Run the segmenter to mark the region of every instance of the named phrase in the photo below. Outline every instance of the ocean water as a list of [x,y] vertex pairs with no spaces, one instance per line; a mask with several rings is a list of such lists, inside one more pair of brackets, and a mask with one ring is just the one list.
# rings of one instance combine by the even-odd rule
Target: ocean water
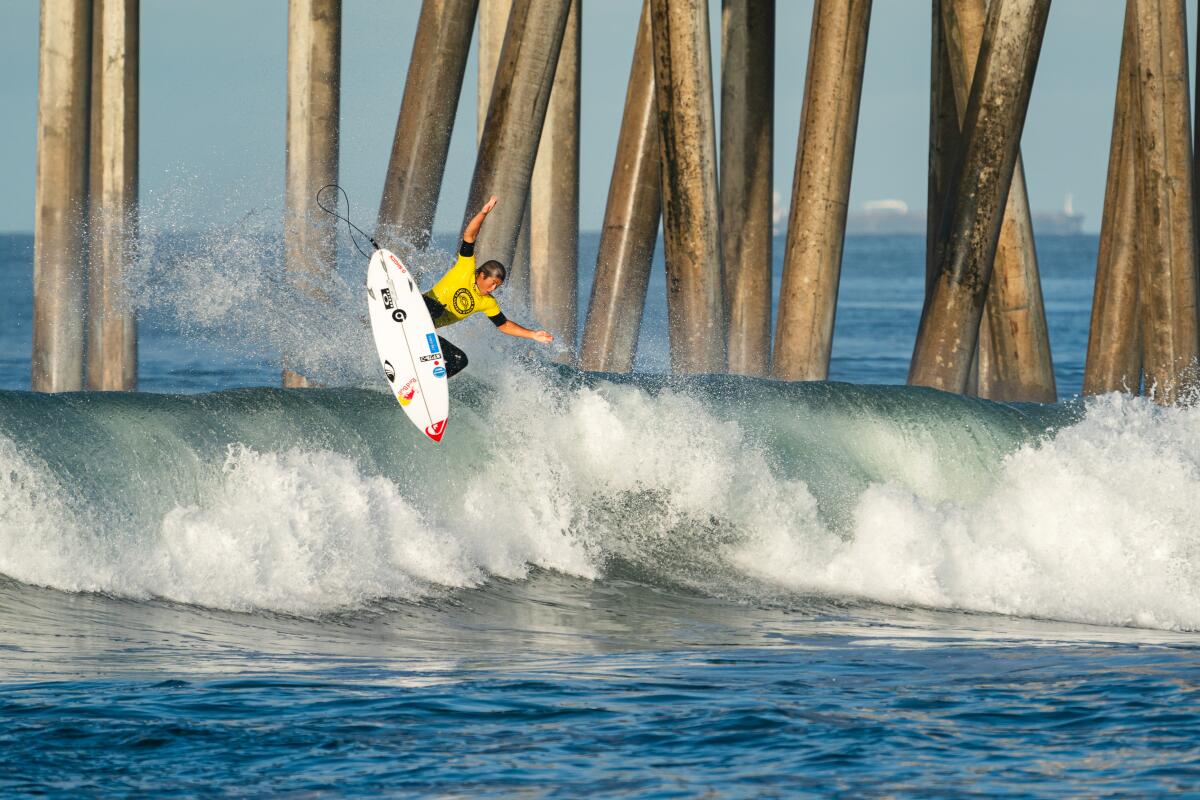
[[[1096,237],[1038,240],[1061,403],[1011,406],[903,386],[921,302],[923,243],[910,237],[848,240],[830,383],[791,384],[727,376],[668,377],[661,264],[653,279],[634,376],[579,374],[473,320],[451,330],[472,366],[451,383],[452,421],[440,446],[415,433],[383,389],[361,306],[361,262],[344,253],[342,271],[322,287],[330,302],[314,305],[284,290],[279,242],[264,228],[180,232],[149,227],[129,296],[142,315],[141,394],[29,394],[31,239],[0,236],[0,778],[0,793],[9,796],[971,797],[1151,796],[1200,790],[1200,408],[1162,408],[1126,395],[1079,399]],[[275,389],[282,350],[326,388],[298,392]],[[409,260],[428,279],[449,260],[452,241]],[[594,260],[596,237],[583,237],[583,264]],[[524,318],[519,302],[500,296],[511,317]]]

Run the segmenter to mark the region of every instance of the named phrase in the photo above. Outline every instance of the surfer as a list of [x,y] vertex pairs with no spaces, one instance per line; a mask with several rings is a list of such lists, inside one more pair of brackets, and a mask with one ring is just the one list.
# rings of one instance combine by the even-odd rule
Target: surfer
[[[465,226],[455,265],[423,296],[436,329],[458,322],[475,313],[483,312],[500,332],[516,337],[530,339],[547,345],[554,337],[546,330],[530,330],[506,318],[492,294],[503,284],[507,274],[505,266],[498,261],[490,260],[477,267],[475,256],[475,242],[484,220],[497,203],[497,196],[492,196],[483,207]],[[468,365],[467,353],[439,335],[439,340],[446,363],[447,378],[452,377]]]

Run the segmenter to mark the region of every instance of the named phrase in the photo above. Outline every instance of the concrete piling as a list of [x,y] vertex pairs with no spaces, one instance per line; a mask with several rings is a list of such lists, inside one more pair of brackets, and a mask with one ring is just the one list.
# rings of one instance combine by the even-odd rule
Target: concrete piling
[[1141,380],[1141,329],[1138,293],[1138,247],[1139,215],[1136,190],[1135,162],[1138,157],[1137,54],[1136,29],[1132,2],[1127,5],[1114,110],[1107,183],[1102,216],[1095,283],[1083,387],[1083,394],[1097,394],[1115,391],[1138,393]]
[[1020,138],[1050,4],[1048,0],[993,0],[990,6],[963,127],[962,155],[955,167],[937,241],[938,274],[919,329],[908,382],[963,393],[967,383],[1017,157]]
[[772,181],[774,88],[775,0],[724,0],[722,12],[722,86],[720,168],[721,215],[725,273],[725,293],[728,306],[728,370],[733,373],[760,376],[766,375],[770,366],[772,285]]
[[580,0],[572,0],[532,177],[529,199],[529,293],[531,317],[555,336],[567,348],[554,358],[563,363],[574,363],[577,334],[579,206],[580,89],[581,45]]
[[[316,195],[322,187],[337,182],[340,103],[341,0],[289,0],[288,29],[285,212],[285,255],[287,272],[300,289],[320,297],[320,281],[334,270],[336,256],[335,219],[321,211],[316,204]],[[288,366],[292,359],[284,353],[283,385],[287,387],[307,387],[307,380]]]
[[423,249],[428,245],[444,172],[479,0],[424,0],[418,22],[377,221],[380,236],[389,231],[405,239],[416,248]]
[[652,39],[649,0],[645,0],[636,41],[599,246],[580,358],[580,367],[586,371],[629,372],[633,366],[661,213],[660,149],[654,79]]
[[[491,94],[513,0],[480,0],[479,16],[478,61],[477,124],[477,144],[482,141]],[[524,209],[521,213],[517,243],[510,262],[505,262],[509,270],[503,294],[506,304],[514,304],[520,308],[527,308],[529,303],[530,229],[530,214],[526,198]]]
[[79,391],[83,387],[85,339],[85,259],[84,232],[88,189],[92,19],[92,0],[42,0],[39,46],[37,154],[35,197],[32,354],[31,361],[31,387],[35,392]]
[[825,380],[828,375],[855,142],[871,7],[871,0],[817,0],[814,7],[807,71],[776,331],[773,376],[787,380]]
[[513,0],[496,71],[463,223],[476,213],[490,195],[496,195],[502,199],[492,212],[478,239],[477,252],[482,259],[495,259],[511,266],[528,196],[532,173],[572,0]]
[[726,371],[726,323],[723,290],[724,275],[718,200],[715,121],[707,2],[703,0],[651,0],[651,17],[657,109],[661,154],[662,209],[667,276],[668,327],[672,369],[679,373],[714,373]]
[[[1051,402],[1056,401],[1056,389],[1030,213],[1021,157],[1018,153],[981,323],[977,353],[977,395],[997,400]],[[959,123],[963,121],[978,58],[987,13],[985,0],[942,0],[941,5],[948,56]]]
[[936,248],[944,202],[956,154],[961,143],[961,124],[958,111],[941,6],[951,0],[932,0],[930,124],[928,166],[926,249],[926,281],[924,303],[928,305],[937,273]]
[[133,256],[137,229],[138,153],[139,0],[95,0],[93,20],[89,239],[88,270],[88,322],[87,387],[92,390],[135,391],[137,379],[136,317],[126,294],[125,270]]
[[1138,259],[1140,263],[1139,297],[1142,319],[1143,370],[1146,389],[1161,403],[1173,403],[1187,387],[1195,382],[1195,361],[1198,349],[1196,260],[1197,253],[1185,12],[1183,0],[1133,0],[1138,51],[1139,157],[1135,169],[1139,215]]

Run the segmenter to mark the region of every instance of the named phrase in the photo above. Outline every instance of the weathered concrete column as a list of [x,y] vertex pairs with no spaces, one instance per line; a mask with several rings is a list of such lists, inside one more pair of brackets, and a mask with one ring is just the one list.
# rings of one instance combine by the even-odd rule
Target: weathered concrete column
[[825,380],[828,375],[860,100],[872,0],[817,0],[814,7],[808,62],[776,330],[773,375],[788,380]]
[[529,199],[530,219],[529,293],[532,317],[566,346],[566,350],[554,359],[564,363],[574,363],[577,332],[579,207],[580,82],[581,50],[580,0],[572,0],[533,174]]
[[721,113],[720,182],[726,301],[728,305],[728,370],[737,374],[765,376],[770,366],[772,289],[772,187],[775,27],[775,0],[724,0],[722,18],[722,98]]
[[1136,34],[1133,3],[1127,4],[1114,111],[1106,189],[1101,227],[1083,390],[1083,394],[1097,394],[1115,391],[1139,392],[1142,361],[1140,313],[1138,295],[1138,211],[1135,171],[1138,141]]
[[479,0],[424,0],[418,22],[377,222],[381,234],[385,231],[406,239],[415,247],[423,250],[428,244],[443,177]]
[[133,255],[137,233],[139,60],[139,0],[96,0],[94,7],[92,73],[89,243],[87,388],[110,391],[135,391],[137,379],[136,316],[126,293],[125,270]]
[[86,217],[89,150],[92,0],[42,0],[39,48],[38,113],[35,206],[31,386],[34,391],[49,392],[72,391],[82,389],[85,345],[84,221]]
[[937,241],[939,271],[918,334],[908,382],[961,393],[966,386],[1018,152],[1018,148],[1049,7],[1049,0],[992,0],[963,127],[963,156],[956,166]]
[[644,0],[634,53],[597,258],[579,365],[584,370],[611,372],[630,372],[634,362],[661,213],[660,150],[655,91],[649,0]]
[[482,140],[494,81],[513,0],[479,0],[478,11],[479,25],[477,64],[478,75],[477,88],[477,144]]
[[667,280],[668,326],[673,371],[681,373],[716,373],[726,371],[726,313],[723,295],[724,270],[721,243],[708,9],[705,0],[651,0],[651,15],[658,125],[660,131],[662,203]]
[[1138,258],[1141,265],[1139,296],[1142,318],[1143,367],[1146,389],[1161,403],[1173,403],[1185,387],[1195,382],[1194,363],[1198,349],[1196,264],[1197,252],[1190,121],[1190,100],[1184,0],[1134,0],[1138,49],[1139,139],[1137,170],[1140,236]]
[[942,3],[950,0],[932,0],[930,125],[928,165],[925,306],[929,300],[937,273],[936,248],[942,213],[955,156],[960,146],[961,130],[941,8]]
[[[491,94],[513,0],[480,0],[478,54],[477,130],[477,144],[482,140]],[[520,216],[520,230],[511,261],[507,262],[508,272],[502,298],[506,305],[514,305],[523,310],[528,309],[529,299],[530,230],[530,214],[527,199],[526,206]]]
[[[288,33],[285,212],[285,247],[286,269],[301,290],[320,296],[319,284],[334,268],[336,255],[334,218],[321,211],[316,204],[316,194],[323,186],[337,182],[340,95],[341,0],[289,0]],[[306,379],[288,367],[289,357],[285,352],[283,383],[289,387],[308,386]]]
[[[1023,167],[1018,152],[980,330],[977,352],[978,377],[976,390],[979,396],[997,400],[1051,402],[1057,399],[1054,374]],[[941,4],[948,53],[959,121],[964,120],[986,20],[986,0],[944,0]]]
[[498,196],[500,201],[490,215],[478,238],[477,253],[481,260],[494,259],[511,266],[529,191],[531,178],[570,6],[572,0],[514,0],[495,76],[463,223],[476,213],[490,195]]

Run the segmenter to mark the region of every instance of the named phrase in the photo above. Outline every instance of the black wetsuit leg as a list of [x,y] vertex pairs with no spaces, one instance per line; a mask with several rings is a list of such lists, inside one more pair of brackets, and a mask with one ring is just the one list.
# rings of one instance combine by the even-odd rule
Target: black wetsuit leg
[[465,369],[468,363],[468,358],[465,352],[444,338],[439,335],[438,339],[446,362],[447,378],[448,379]]

